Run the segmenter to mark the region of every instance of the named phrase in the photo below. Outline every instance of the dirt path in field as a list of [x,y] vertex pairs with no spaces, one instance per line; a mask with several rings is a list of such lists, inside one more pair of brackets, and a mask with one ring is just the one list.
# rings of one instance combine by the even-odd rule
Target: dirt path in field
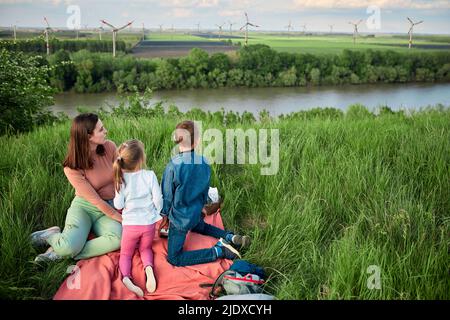
[[210,54],[220,52],[230,52],[238,50],[239,46],[234,46],[227,43],[221,42],[197,41],[141,41],[131,50],[131,54],[137,57],[145,58],[166,57],[180,57],[188,55],[193,48],[199,48],[206,51]]

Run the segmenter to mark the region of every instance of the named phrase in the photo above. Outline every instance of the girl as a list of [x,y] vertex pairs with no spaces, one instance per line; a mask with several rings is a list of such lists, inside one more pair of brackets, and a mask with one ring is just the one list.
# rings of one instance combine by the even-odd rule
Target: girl
[[[164,218],[160,226],[161,229],[169,227],[168,238],[168,262],[175,266],[185,266],[211,262],[220,258],[233,259],[240,257],[239,253],[236,249],[249,245],[250,239],[246,236],[234,235],[231,231],[226,231],[205,223],[202,217],[202,209],[207,202],[211,168],[204,157],[196,154],[194,150],[200,140],[197,128],[193,121],[183,121],[176,126],[174,139],[179,146],[180,153],[171,159],[164,172],[162,181],[163,199],[163,208],[161,214]],[[184,252],[183,247],[188,231],[195,232],[221,239],[211,248]]]
[[122,224],[123,228],[120,254],[119,267],[123,277],[123,283],[128,289],[141,297],[144,295],[143,290],[134,284],[131,279],[131,264],[133,255],[137,244],[139,243],[139,251],[146,275],[146,290],[151,293],[156,290],[156,282],[153,270],[154,264],[152,245],[155,232],[155,223],[162,218],[159,214],[162,207],[162,194],[155,173],[150,170],[144,170],[146,160],[143,143],[138,140],[133,139],[125,142],[118,148],[118,156],[113,166],[114,170],[114,179],[115,191],[114,205],[118,210],[123,209],[122,214]]

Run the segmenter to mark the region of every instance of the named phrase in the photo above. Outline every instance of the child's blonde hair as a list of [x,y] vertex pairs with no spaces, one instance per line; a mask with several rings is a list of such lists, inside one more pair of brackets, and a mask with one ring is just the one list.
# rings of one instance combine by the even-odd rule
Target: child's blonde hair
[[146,158],[144,148],[144,144],[140,141],[136,139],[132,139],[125,142],[120,145],[117,151],[117,157],[113,164],[114,178],[114,182],[115,190],[119,193],[122,182],[124,185],[125,183],[122,170],[128,170],[133,171],[140,167],[145,167]]

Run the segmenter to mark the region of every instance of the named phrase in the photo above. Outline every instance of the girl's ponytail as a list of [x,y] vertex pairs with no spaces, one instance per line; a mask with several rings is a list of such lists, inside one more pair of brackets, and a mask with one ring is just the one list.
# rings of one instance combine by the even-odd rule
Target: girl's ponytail
[[121,156],[118,156],[114,162],[113,164],[114,180],[114,186],[116,191],[119,192],[120,190],[121,185],[123,182],[123,175],[122,170],[123,160]]

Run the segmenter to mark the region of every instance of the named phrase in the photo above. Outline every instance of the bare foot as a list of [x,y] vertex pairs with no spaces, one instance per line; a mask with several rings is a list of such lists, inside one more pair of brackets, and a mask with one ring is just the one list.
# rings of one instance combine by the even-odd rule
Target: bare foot
[[122,281],[123,281],[124,285],[131,291],[133,292],[140,297],[143,297],[144,295],[144,294],[141,288],[137,286],[131,281],[129,277],[124,277]]
[[156,289],[156,280],[154,276],[153,270],[151,266],[147,266],[145,269],[146,277],[147,277],[146,284],[146,288],[149,293],[153,293]]

